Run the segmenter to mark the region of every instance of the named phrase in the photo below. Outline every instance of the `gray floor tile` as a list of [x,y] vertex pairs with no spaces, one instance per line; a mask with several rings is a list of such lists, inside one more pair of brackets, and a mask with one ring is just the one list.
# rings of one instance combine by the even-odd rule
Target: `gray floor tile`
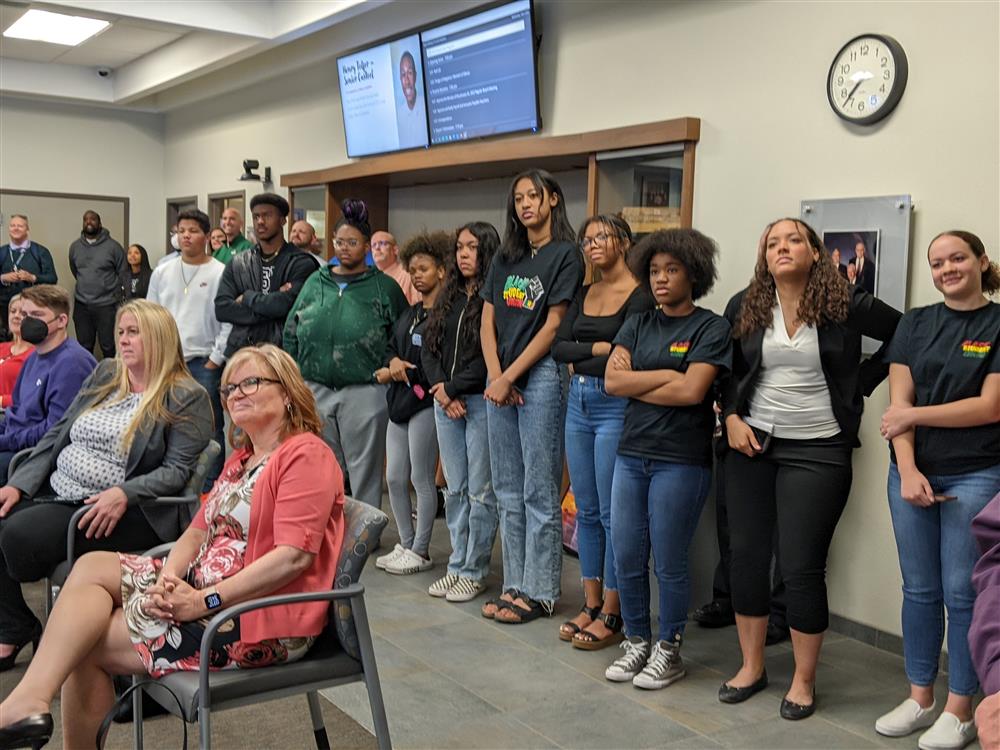
[[814,748],[818,750],[831,750],[879,747],[875,742],[837,727],[823,720],[818,714],[808,719],[793,723],[776,716],[770,720],[710,735],[711,739],[728,748],[739,748],[743,750],[804,750],[808,748]]

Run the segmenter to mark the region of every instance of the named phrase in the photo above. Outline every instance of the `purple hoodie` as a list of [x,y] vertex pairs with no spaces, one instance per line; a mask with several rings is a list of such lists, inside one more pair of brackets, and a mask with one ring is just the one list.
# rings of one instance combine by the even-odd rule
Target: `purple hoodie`
[[982,555],[973,572],[972,581],[977,593],[968,639],[974,665],[981,682],[984,693],[988,696],[1000,692],[1000,493],[998,493],[973,520],[972,529]]

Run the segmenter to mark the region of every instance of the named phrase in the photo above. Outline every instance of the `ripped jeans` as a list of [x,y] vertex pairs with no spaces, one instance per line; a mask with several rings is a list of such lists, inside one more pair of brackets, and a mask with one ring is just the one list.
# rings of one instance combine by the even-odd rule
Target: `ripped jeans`
[[497,500],[492,486],[487,428],[486,402],[481,393],[464,397],[467,413],[464,418],[450,419],[436,402],[434,408],[441,462],[447,486],[445,497],[445,510],[452,548],[447,573],[480,581],[488,575],[492,550],[498,526]]

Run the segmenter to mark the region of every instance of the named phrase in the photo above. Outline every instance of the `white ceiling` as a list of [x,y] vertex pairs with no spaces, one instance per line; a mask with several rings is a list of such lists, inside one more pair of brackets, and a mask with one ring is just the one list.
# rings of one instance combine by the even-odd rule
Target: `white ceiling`
[[[76,47],[0,37],[0,95],[4,94],[122,106],[139,103],[147,106],[154,95],[270,49],[282,46],[385,4],[393,0],[132,0],[48,0],[44,2],[19,2],[0,0],[0,31],[5,30],[31,7],[107,20],[113,25]],[[112,70],[111,75],[97,75],[100,67]]]

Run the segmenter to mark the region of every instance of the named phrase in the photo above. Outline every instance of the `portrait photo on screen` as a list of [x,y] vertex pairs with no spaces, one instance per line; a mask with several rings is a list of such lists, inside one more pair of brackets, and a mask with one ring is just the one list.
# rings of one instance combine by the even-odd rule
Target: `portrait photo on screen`
[[410,37],[391,43],[390,48],[395,74],[394,83],[396,118],[399,148],[404,149],[426,146],[428,141],[426,110],[420,50],[416,37]]
[[859,284],[870,293],[877,296],[878,280],[880,272],[878,259],[879,237],[879,229],[841,230],[823,232],[823,242],[830,261],[836,264],[841,273],[852,285]]

